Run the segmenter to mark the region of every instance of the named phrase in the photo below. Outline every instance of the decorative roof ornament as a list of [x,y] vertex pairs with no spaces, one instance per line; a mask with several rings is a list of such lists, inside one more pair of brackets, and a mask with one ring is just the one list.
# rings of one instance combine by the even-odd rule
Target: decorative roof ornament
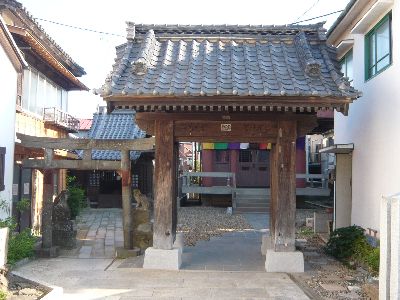
[[132,63],[132,71],[135,75],[139,75],[140,76],[146,74],[147,70],[150,65],[151,61],[151,57],[153,54],[154,49],[156,42],[156,40],[155,35],[153,30],[149,30],[146,35],[143,42],[142,47],[139,54],[137,59],[133,62]]
[[321,70],[321,63],[314,59],[312,55],[310,47],[308,43],[307,38],[304,32],[305,31],[300,31],[296,36],[294,39],[294,42],[298,56],[306,74],[311,77],[316,77],[320,76]]
[[135,23],[131,22],[126,22],[127,26],[126,32],[127,30],[127,35],[126,37],[128,41],[131,41],[135,39],[136,32],[135,27]]

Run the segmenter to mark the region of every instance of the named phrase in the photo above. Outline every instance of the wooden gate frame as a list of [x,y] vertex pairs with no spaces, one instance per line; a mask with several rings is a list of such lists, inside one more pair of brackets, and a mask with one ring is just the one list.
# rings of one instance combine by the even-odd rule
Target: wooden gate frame
[[176,165],[176,143],[182,141],[209,142],[247,142],[268,143],[272,144],[270,159],[271,171],[271,186],[270,229],[273,247],[274,251],[295,251],[295,245],[296,176],[295,168],[296,158],[296,138],[304,135],[317,126],[317,118],[315,114],[278,113],[197,113],[137,112],[136,121],[140,128],[155,136],[156,152],[155,158],[154,217],[153,248],[168,250],[172,249],[176,234],[177,213],[176,200],[176,177],[174,172]]
[[[154,150],[155,138],[129,139],[110,139],[106,140],[94,139],[49,138],[47,137],[40,137],[17,134],[17,138],[21,140],[21,144],[25,147],[32,148],[44,148],[44,159],[27,159],[23,160],[22,164],[24,168],[39,169],[44,173],[43,188],[42,225],[42,248],[49,249],[53,248],[52,237],[52,214],[53,192],[53,171],[59,169],[92,170],[114,170],[120,173],[122,180],[123,233],[124,233],[124,249],[133,249],[132,221],[131,212],[131,173],[130,150],[143,151]],[[93,150],[108,150],[121,151],[121,161],[92,160],[91,154]],[[73,150],[84,150],[83,160],[54,159],[54,149]]]

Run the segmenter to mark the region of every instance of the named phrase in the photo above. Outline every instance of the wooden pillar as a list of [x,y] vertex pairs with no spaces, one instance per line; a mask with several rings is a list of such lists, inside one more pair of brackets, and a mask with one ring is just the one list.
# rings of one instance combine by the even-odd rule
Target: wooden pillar
[[122,197],[123,219],[124,249],[133,249],[132,230],[132,213],[131,211],[132,207],[131,202],[132,204],[131,197],[131,171],[130,150],[121,150],[121,170],[120,174],[122,179]]
[[174,138],[173,121],[167,120],[155,120],[155,138],[156,152],[155,156],[154,193],[154,222],[153,243],[153,247],[157,249],[163,249],[167,250],[172,249],[175,236],[174,224],[174,211],[176,208],[176,199],[174,195],[176,177],[175,179]]
[[271,214],[270,218],[271,222],[271,231],[272,243],[275,251],[295,251],[295,223],[296,199],[296,122],[290,121],[280,121],[278,125],[278,135],[276,143],[272,148],[271,155]]
[[[43,169],[43,196],[41,228],[42,238],[42,248],[52,248],[53,245],[52,240],[52,211],[53,207],[54,185],[54,171],[51,169]],[[53,149],[45,149],[44,155],[45,164],[49,166],[53,158]]]

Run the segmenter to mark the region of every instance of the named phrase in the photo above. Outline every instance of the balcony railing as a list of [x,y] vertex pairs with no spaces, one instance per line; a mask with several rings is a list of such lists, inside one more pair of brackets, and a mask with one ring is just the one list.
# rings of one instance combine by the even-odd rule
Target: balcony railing
[[80,121],[69,114],[55,107],[51,107],[47,108],[44,108],[44,113],[43,118],[46,123],[49,123],[54,125],[65,129],[70,132],[77,132],[79,129]]

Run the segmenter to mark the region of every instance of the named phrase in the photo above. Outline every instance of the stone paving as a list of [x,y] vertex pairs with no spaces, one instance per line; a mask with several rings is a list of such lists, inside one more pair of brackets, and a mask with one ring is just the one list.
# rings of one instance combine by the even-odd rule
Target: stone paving
[[45,283],[62,287],[64,291],[64,296],[56,299],[83,299],[87,300],[96,299],[122,300],[133,299],[219,299],[223,300],[266,299],[294,299],[301,300],[309,299],[297,285],[291,280],[287,274],[279,273],[253,272],[190,271],[171,271],[149,270],[129,268],[118,268],[122,260],[99,259],[57,258],[35,260],[16,269],[14,273],[32,280],[38,280]]
[[77,248],[70,250],[61,250],[61,257],[92,258],[114,258],[115,254],[115,248],[123,246],[122,209],[85,209],[77,219]]
[[260,253],[261,234],[266,231],[269,216],[251,214],[244,216],[254,229],[241,232],[231,232],[207,241],[202,241],[194,247],[185,247],[183,270],[177,271],[146,270],[141,268],[143,256],[136,259],[114,260],[113,255],[116,246],[122,245],[122,230],[121,209],[91,209],[84,212],[78,220],[78,249],[63,251],[63,256],[52,259],[37,259],[17,268],[13,272],[20,276],[49,285],[63,287],[64,296],[56,299],[105,299],[116,300],[139,299],[243,299],[309,299],[287,274],[277,273],[265,273],[264,268],[264,260]]
[[262,236],[268,229],[268,214],[243,214],[247,222],[254,228],[249,230],[230,232],[217,237],[213,237],[208,241],[198,241],[195,247],[185,247],[183,252],[182,261],[182,269],[191,270],[207,270],[230,271],[265,271],[265,257],[262,256],[260,249]]

